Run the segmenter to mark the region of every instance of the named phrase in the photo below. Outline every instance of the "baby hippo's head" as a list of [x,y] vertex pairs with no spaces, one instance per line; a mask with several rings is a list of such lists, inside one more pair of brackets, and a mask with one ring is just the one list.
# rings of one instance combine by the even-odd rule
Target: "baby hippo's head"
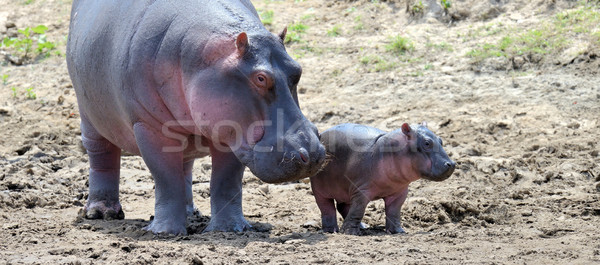
[[402,133],[406,136],[408,147],[405,154],[411,157],[412,164],[414,169],[418,170],[422,178],[433,181],[443,181],[450,177],[456,167],[456,163],[450,159],[445,151],[442,147],[443,143],[441,139],[428,129],[426,123],[423,123],[414,127],[409,126],[407,123],[404,123],[401,128]]

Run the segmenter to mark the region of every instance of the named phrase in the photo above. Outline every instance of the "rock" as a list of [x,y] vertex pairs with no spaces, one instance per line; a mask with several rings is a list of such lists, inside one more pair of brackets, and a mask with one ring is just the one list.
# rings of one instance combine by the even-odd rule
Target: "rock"
[[5,21],[5,27],[8,29],[12,28],[16,28],[16,24],[15,23],[11,21],[7,21],[6,23]]
[[13,109],[9,107],[5,106],[4,107],[0,107],[0,116],[11,116],[11,115],[13,111]]
[[263,185],[259,187],[259,190],[265,195],[269,193],[269,186],[267,185]]
[[19,224],[17,223],[7,223],[9,224],[5,224],[1,227],[3,227],[3,229],[15,229],[19,228]]
[[303,228],[319,228],[319,226],[318,222],[317,222],[313,220],[307,222],[302,225]]

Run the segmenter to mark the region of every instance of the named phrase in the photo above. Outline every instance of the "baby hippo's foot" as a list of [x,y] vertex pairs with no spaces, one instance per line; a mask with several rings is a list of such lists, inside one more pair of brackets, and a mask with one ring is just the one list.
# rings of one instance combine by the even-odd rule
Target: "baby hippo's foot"
[[339,232],[339,229],[337,225],[333,226],[323,226],[322,229],[324,233],[335,233]]
[[200,216],[201,214],[201,213],[198,208],[196,208],[194,204],[190,204],[186,205],[186,210],[187,216]]
[[344,223],[342,226],[341,231],[343,234],[352,235],[360,235],[361,233],[361,227],[360,223],[356,224],[354,224]]
[[185,225],[178,224],[178,225],[172,223],[166,222],[168,221],[162,222],[158,221],[155,219],[147,226],[143,228],[143,230],[153,232],[151,233],[158,234],[183,235],[187,235],[187,230],[185,226]]
[[330,216],[322,216],[322,228],[323,232],[328,233],[335,233],[339,232],[339,228],[337,222],[336,216],[334,215]]
[[124,213],[120,204],[118,201],[114,202],[104,201],[89,201],[80,213],[81,216],[87,219],[102,219],[107,220],[120,219],[124,219]]
[[390,234],[404,234],[406,233],[404,229],[402,227],[398,226],[399,227],[387,228],[386,227],[386,232]]
[[228,232],[240,232],[249,230],[252,227],[243,216],[239,216],[239,217],[228,219],[211,217],[209,224],[204,230],[203,232],[219,231]]

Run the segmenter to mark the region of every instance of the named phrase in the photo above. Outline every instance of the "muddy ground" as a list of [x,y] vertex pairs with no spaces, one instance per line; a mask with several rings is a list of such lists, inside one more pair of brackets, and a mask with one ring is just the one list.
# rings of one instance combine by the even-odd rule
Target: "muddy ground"
[[[600,264],[600,127],[599,24],[584,24],[597,18],[598,8],[573,1],[495,1],[455,0],[447,11],[432,5],[418,12],[418,1],[253,1],[262,14],[273,11],[268,28],[277,33],[286,25],[302,24],[308,27],[286,46],[304,69],[299,88],[302,112],[322,130],[347,121],[391,130],[405,123],[428,122],[433,131],[445,140],[445,149],[459,165],[453,176],[445,182],[414,181],[403,209],[402,219],[407,235],[385,234],[383,201],[371,202],[363,221],[370,226],[361,237],[320,233],[320,214],[312,196],[308,181],[279,185],[264,184],[247,171],[244,178],[244,211],[255,230],[241,233],[200,233],[209,220],[209,158],[198,160],[194,169],[194,200],[203,215],[189,218],[188,236],[173,237],[155,236],[142,230],[153,214],[153,180],[141,158],[133,156],[122,157],[121,200],[127,219],[100,222],[76,218],[87,197],[88,158],[81,148],[77,103],[67,71],[64,55],[70,8],[70,0],[0,0],[0,38],[15,35],[16,29],[47,25],[47,39],[59,45],[49,58],[36,57],[19,66],[0,57],[0,76],[8,74],[0,89],[0,264],[154,264],[223,264],[246,263],[301,264],[305,263],[456,264]],[[559,15],[590,11],[591,16],[571,23],[583,23],[582,30],[566,31],[566,43],[543,52],[478,57],[469,52],[499,41],[505,36],[516,36],[531,29],[549,30]],[[397,34],[407,38],[414,46],[399,55],[385,48]],[[2,46],[2,57],[11,51]]]

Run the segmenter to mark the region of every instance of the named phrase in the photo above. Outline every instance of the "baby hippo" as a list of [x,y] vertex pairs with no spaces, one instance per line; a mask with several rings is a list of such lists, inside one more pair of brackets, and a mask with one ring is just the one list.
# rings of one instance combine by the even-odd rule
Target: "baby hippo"
[[443,181],[453,173],[456,163],[450,159],[442,147],[442,140],[426,127],[426,123],[416,126],[410,126],[405,122],[400,129],[387,133],[376,128],[355,124],[345,124],[334,127],[322,133],[321,140],[327,151],[330,161],[319,173],[310,178],[313,193],[322,215],[322,227],[324,232],[339,232],[336,217],[336,209],[344,217],[341,233],[358,235],[367,204],[372,200],[385,199],[386,231],[393,234],[405,232],[400,223],[400,210],[407,197],[409,184],[421,178],[434,181]]

